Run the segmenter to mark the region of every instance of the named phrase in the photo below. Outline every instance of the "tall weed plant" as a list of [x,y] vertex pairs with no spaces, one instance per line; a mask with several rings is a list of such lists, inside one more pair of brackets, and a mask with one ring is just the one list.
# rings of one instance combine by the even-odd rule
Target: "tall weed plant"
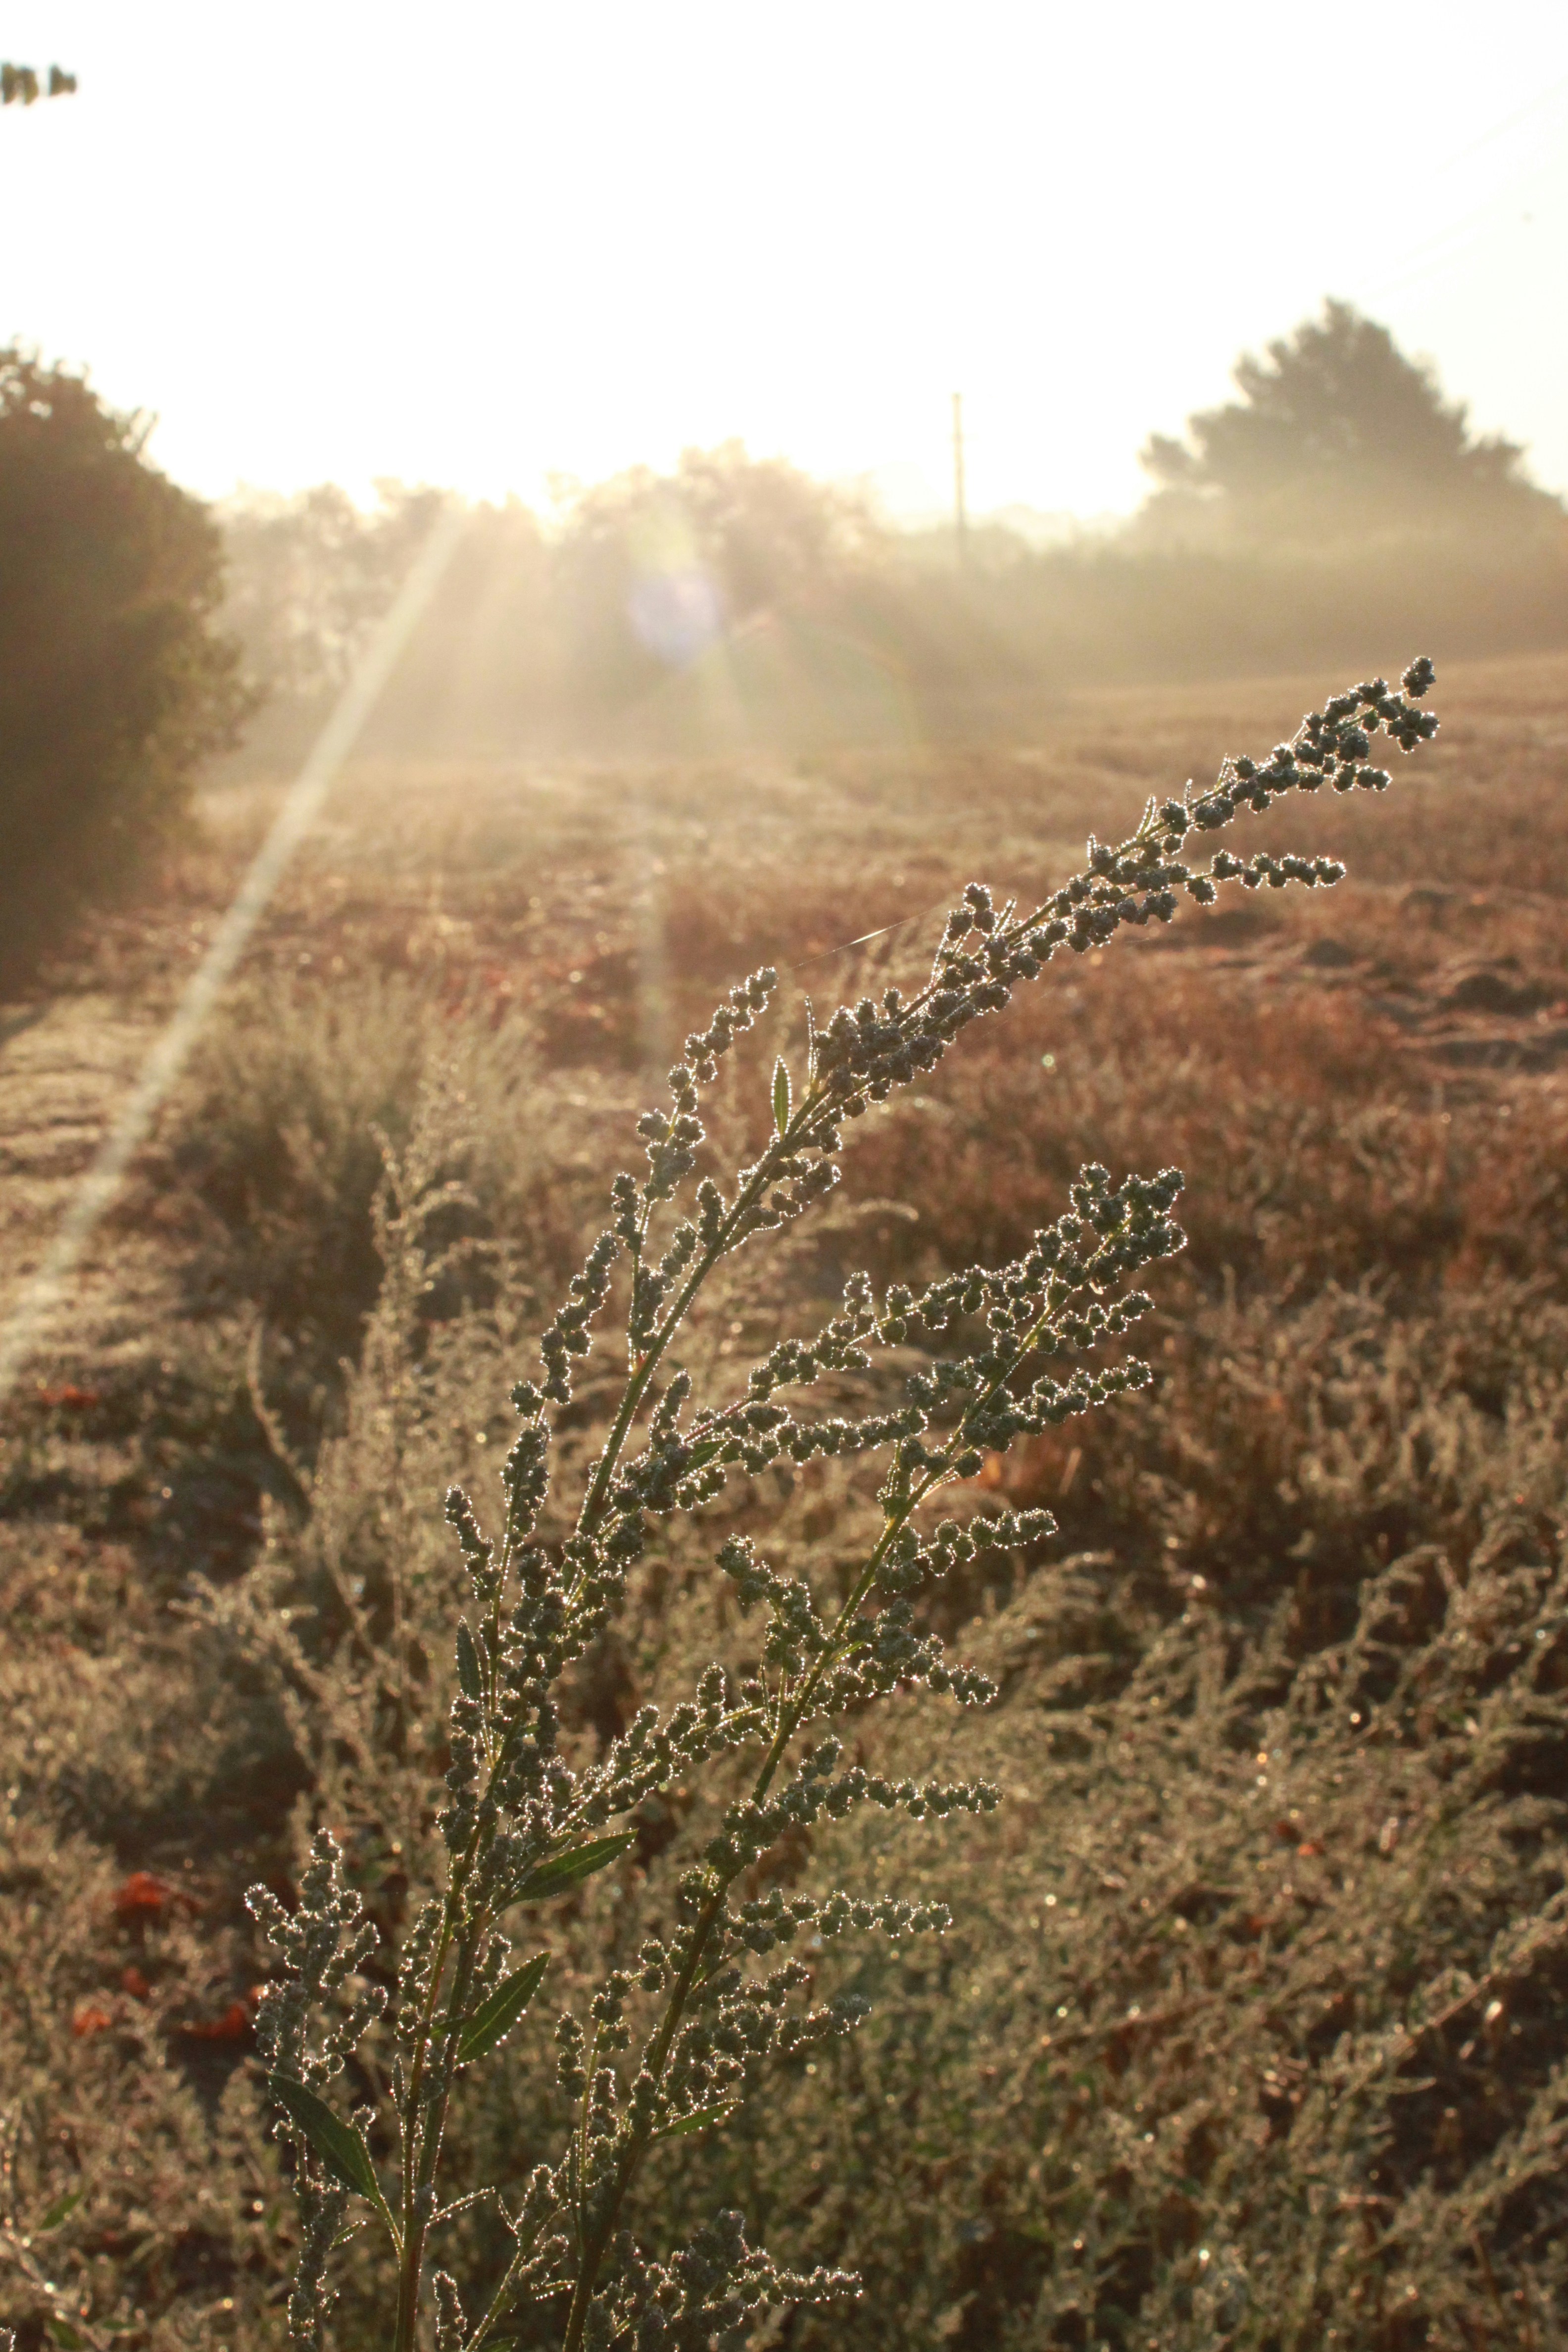
[[[770,1011],[777,975],[764,969],[734,988],[670,1073],[668,1107],[642,1116],[643,1170],[614,1178],[610,1215],[510,1395],[516,1422],[489,1524],[461,1487],[447,1496],[451,1555],[415,1527],[453,1385],[406,1337],[423,1295],[451,1274],[454,1181],[417,1130],[381,1197],[377,1244],[387,1271],[344,1429],[316,1466],[322,1502],[303,1534],[278,1524],[259,1569],[205,1610],[269,1675],[310,1769],[301,1822],[309,1853],[289,1901],[260,1885],[251,1905],[279,1960],[256,2020],[268,2091],[290,2158],[300,2242],[288,2317],[296,2343],[322,2346],[335,2294],[352,2340],[465,2352],[508,2342],[583,2347],[734,2345],[781,2323],[902,2341],[887,2305],[833,2319],[858,2283],[786,2214],[798,2256],[775,2258],[749,2235],[773,2149],[855,2063],[887,2066],[884,2114],[919,2108],[919,2053],[892,2059],[865,1987],[933,1982],[930,2031],[959,2030],[966,2000],[1037,2047],[1038,1985],[990,1983],[973,1926],[1007,1883],[956,1863],[970,1919],[900,1860],[942,1822],[983,1822],[1005,1794],[978,1740],[944,1740],[977,1769],[934,1776],[915,1690],[984,1710],[1010,1673],[1005,1610],[974,1664],[950,1659],[942,1635],[947,1595],[1005,1580],[1055,1529],[1047,1508],[1006,1499],[1007,1457],[1150,1381],[1120,1342],[1152,1303],[1138,1278],[1180,1249],[1178,1172],[1079,1171],[1068,1210],[1009,1259],[884,1289],[851,1272],[828,1312],[801,1269],[793,1311],[742,1371],[735,1346],[760,1328],[742,1253],[796,1252],[807,1216],[830,1220],[846,1126],[921,1077],[1065,946],[1080,956],[1236,881],[1246,890],[1332,884],[1342,869],[1318,856],[1192,853],[1204,837],[1293,792],[1383,790],[1373,736],[1409,751],[1436,732],[1425,660],[1394,690],[1377,679],[1335,698],[1263,761],[1227,761],[1214,787],[1149,805],[1136,830],[1029,910],[972,885],[948,919],[926,983],[840,1008],[774,1060],[761,1147],[720,1158],[702,1118],[728,1055]],[[1224,1664],[1199,1614],[1129,1675],[1080,1638],[1111,1616],[1090,1559],[1053,1572],[1060,1621],[1044,1629],[1068,1673],[1104,1673],[1110,1726],[1142,1708],[1170,1724],[1170,1776],[1128,1787],[1123,1885],[1151,1906],[1171,1790],[1191,1790],[1193,1855],[1228,1805]],[[1085,2312],[1079,2266],[1118,2230],[1169,2274],[1121,2287],[1128,2310],[1152,2295],[1174,2325],[1235,2330],[1240,2295],[1225,2245],[1176,2261],[1177,2221],[1136,2229],[1131,2209],[1178,2191],[1153,2127],[1128,2149],[1115,2213],[1072,2185],[1105,2176],[1063,2150],[1049,2196],[1065,2236],[1035,2250],[1036,2341],[1088,2342],[1111,2324],[1099,2287]],[[944,2204],[926,2118],[879,2137],[876,2192],[903,2221]],[[695,1661],[689,1692],[671,1706],[624,1705],[627,1645]],[[798,1486],[808,1503],[786,1567],[746,1526],[751,1501]],[[738,2200],[695,2212],[678,2179],[699,2162]],[[834,1956],[849,1934],[887,1938],[886,1959],[846,1971]],[[1357,2126],[1354,2081],[1314,2123],[1327,2141]],[[964,2295],[921,2322],[949,2337],[970,2325]],[[811,1853],[842,1862],[842,1887],[806,1883]],[[518,2063],[549,2019],[552,2067]],[[954,1938],[973,1973],[963,1988],[943,1974]],[[853,2195],[865,2166],[847,2150],[837,2194]],[[1058,1909],[1075,1909],[1070,1836]],[[896,1814],[918,1823],[911,1846],[887,1834]],[[1042,1979],[1073,1964],[1068,1934]]]

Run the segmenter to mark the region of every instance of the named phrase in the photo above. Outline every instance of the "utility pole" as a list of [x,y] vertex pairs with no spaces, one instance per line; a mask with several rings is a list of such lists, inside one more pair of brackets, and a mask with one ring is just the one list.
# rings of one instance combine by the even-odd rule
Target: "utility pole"
[[955,391],[952,396],[955,539],[959,563],[966,565],[968,559],[968,529],[966,509],[963,414],[963,394]]

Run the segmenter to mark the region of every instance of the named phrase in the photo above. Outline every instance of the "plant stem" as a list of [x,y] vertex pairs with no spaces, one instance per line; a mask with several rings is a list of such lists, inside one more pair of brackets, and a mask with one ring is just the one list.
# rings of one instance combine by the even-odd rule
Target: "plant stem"
[[[945,1479],[964,1446],[968,1423],[978,1407],[990,1402],[1032,1351],[1051,1314],[1048,1307],[1025,1337],[1008,1364],[966,1408],[938,1465],[934,1465],[898,1507],[888,1514],[883,1531],[839,1612],[826,1648],[789,1704],[753,1783],[751,1803],[762,1804],[782,1760],[829,1667],[843,1654],[843,1633],[872,1588],[891,1543],[928,1496]],[[562,2352],[581,2352],[586,2318],[605,2251],[616,2231],[623,2204],[650,2140],[647,2133],[630,2137],[621,2158],[614,2192],[603,2221],[584,2251]],[[647,2054],[647,2070],[659,2084],[710,1937],[722,1910],[731,1879],[723,1879],[712,1889],[699,1916],[689,1951]]]
[[422,2153],[421,2097],[430,2028],[457,1921],[455,1890],[448,1892],[441,1933],[418,2025],[404,2105],[401,2213],[404,2242],[400,2264],[394,2352],[415,2352],[424,2234],[416,2221],[416,2198]]
[[699,1258],[653,1334],[638,1366],[629,1376],[614,1424],[596,1466],[576,1525],[578,1535],[589,1533],[603,1511],[611,1480],[637,1412],[658,1365],[703,1284],[731,1246],[737,1228],[766,1188],[780,1160],[802,1146],[809,1122],[827,1103],[826,1089],[818,1089],[804,1104],[783,1135],[774,1136],[706,1252]]
[[[821,1084],[812,1088],[781,1133],[765,1149],[711,1242],[692,1267],[627,1378],[616,1413],[578,1515],[577,1533],[590,1534],[605,1512],[615,1471],[657,1368],[708,1277],[734,1244],[739,1229],[765,1191],[781,1161],[809,1142],[811,1128],[834,1107],[831,1090]],[[921,1502],[944,1479],[960,1450],[973,1404],[967,1408],[939,1466],[931,1468],[898,1510],[889,1515],[881,1536],[839,1612],[827,1645],[784,1710],[757,1777],[751,1801],[760,1805],[829,1667],[842,1653],[841,1633],[867,1598],[892,1541]],[[414,2220],[414,2200],[425,2181],[426,2152],[432,2176],[446,2108],[445,2096],[426,2132],[419,2134],[417,2168],[405,2138],[405,2246],[395,2352],[413,2352],[424,2232]],[[606,2219],[584,2251],[573,2299],[563,2352],[579,2352],[600,2262],[648,2141],[634,2137],[626,2148]],[[659,2082],[729,1885],[721,1882],[700,1913],[689,1952],[649,2053],[650,2070]],[[422,2022],[409,2095],[411,2112],[421,2080],[436,1994],[457,1916],[457,1892],[476,1857],[485,1832],[477,1824],[449,1893],[437,1970]],[[1048,1316],[1048,1308],[981,1400],[989,1402],[1031,1350]],[[489,1774],[492,1788],[510,1747],[504,1740]],[[915,996],[910,1010],[923,1003],[938,985],[934,978]],[[1040,919],[1042,909],[1009,929],[1021,934]]]
[[[653,1373],[709,1275],[731,1247],[737,1228],[767,1187],[779,1162],[811,1141],[811,1129],[824,1111],[831,1112],[835,1099],[828,1087],[818,1084],[811,1088],[782,1132],[773,1136],[707,1252],[700,1258],[658,1326],[639,1363],[629,1376],[611,1432],[597,1463],[577,1521],[578,1535],[590,1532],[603,1510],[616,1466]],[[1043,919],[1048,908],[1044,905],[996,934],[1002,940],[1023,938]],[[942,984],[934,974],[910,1000],[905,1012],[919,1012]],[[1115,851],[1120,858],[1152,835],[1147,819]]]

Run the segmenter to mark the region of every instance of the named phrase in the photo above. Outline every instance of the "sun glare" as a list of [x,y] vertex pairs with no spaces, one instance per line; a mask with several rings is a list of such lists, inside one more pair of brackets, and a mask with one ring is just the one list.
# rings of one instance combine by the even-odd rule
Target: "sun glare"
[[[1531,0],[1493,10],[1481,44],[1469,8],[1327,5],[1306,39],[1290,14],[1208,4],[1177,21],[1153,6],[1088,14],[1056,5],[716,7],[542,9],[460,0],[439,22],[409,6],[281,5],[258,20],[173,0],[148,18],[90,0],[12,9],[6,43],[77,70],[78,97],[7,118],[0,148],[0,211],[8,224],[4,325],[55,357],[88,362],[108,396],[157,410],[157,455],[200,490],[394,476],[542,501],[552,471],[587,480],[735,436],[834,479],[869,477],[901,513],[946,506],[948,393],[967,394],[973,505],[1088,515],[1136,503],[1142,438],[1221,393],[1237,352],[1282,331],[1331,292],[1363,301],[1472,398],[1479,420],[1528,440],[1542,480],[1568,480],[1568,329],[1541,289],[1561,273],[1568,228],[1568,17]],[[1375,130],[1391,105],[1415,125],[1398,143]]]

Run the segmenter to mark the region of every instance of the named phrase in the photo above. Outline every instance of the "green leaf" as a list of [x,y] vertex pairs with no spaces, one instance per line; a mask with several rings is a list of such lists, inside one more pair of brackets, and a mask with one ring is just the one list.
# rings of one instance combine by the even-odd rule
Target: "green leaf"
[[736,2112],[739,2102],[720,2102],[694,2111],[662,2127],[651,2136],[657,2141],[691,2135],[710,2124],[725,2121]]
[[359,2127],[343,2122],[310,2087],[289,2076],[275,2073],[267,2077],[271,2095],[316,2150],[329,2172],[343,2185],[362,2195],[380,2211],[395,2239],[397,2232]]
[[548,1965],[549,1953],[542,1953],[503,1980],[464,2021],[458,2053],[460,2063],[487,2054],[517,2023],[541,1983]]
[[685,1475],[704,1467],[721,1453],[725,1440],[718,1438],[707,1438],[700,1441],[692,1446]]
[[63,2320],[50,2317],[46,2323],[48,2334],[56,2344],[62,2347],[64,2352],[83,2352],[83,2340],[78,2332]]
[[607,1837],[563,1853],[546,1861],[524,1881],[512,1900],[522,1902],[542,1901],[606,1866],[635,1843],[635,1832]]
[[49,2231],[58,2227],[81,2203],[87,2192],[85,2184],[64,2193],[49,2207],[37,2225],[38,2233]]
[[479,1652],[467,1621],[459,1620],[456,1640],[456,1655],[459,1683],[464,1695],[471,1700],[478,1701],[482,1697],[482,1681]]
[[787,1128],[791,1113],[792,1095],[790,1074],[784,1059],[781,1056],[776,1060],[773,1081],[772,1097],[776,1133],[782,1135]]

